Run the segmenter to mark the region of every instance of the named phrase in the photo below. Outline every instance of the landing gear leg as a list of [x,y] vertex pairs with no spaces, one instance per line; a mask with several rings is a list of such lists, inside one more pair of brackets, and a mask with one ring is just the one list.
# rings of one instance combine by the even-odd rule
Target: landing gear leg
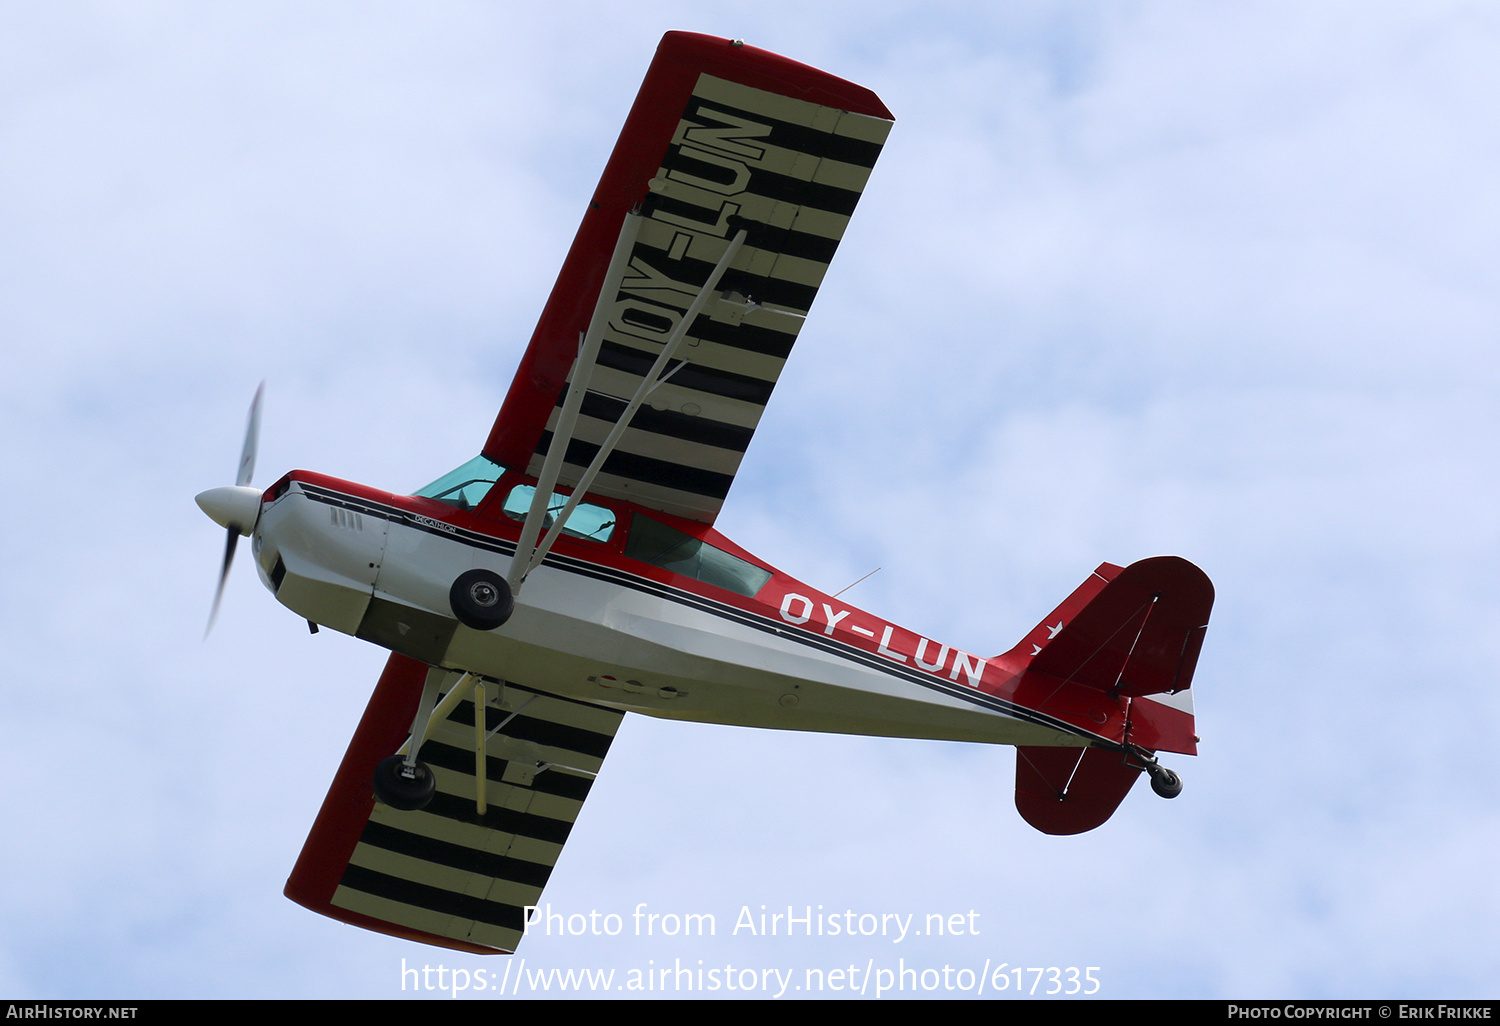
[[[428,672],[409,740],[397,753],[381,761],[374,772],[372,783],[377,798],[393,808],[403,811],[417,811],[429,803],[436,791],[436,779],[431,769],[417,759],[422,745],[437,725],[446,719],[464,697],[473,695],[477,711],[484,708],[483,679],[469,672],[461,674],[432,666]],[[453,681],[447,695],[434,707],[439,686],[445,681]],[[485,799],[482,790],[478,798],[482,813]],[[482,711],[477,722],[483,724]],[[483,735],[475,741],[478,748]]]
[[373,772],[372,785],[376,799],[392,808],[402,811],[417,811],[428,805],[436,791],[436,779],[431,769],[417,758],[433,717],[439,684],[449,675],[447,671],[432,666],[428,671],[412,728],[412,737],[397,753],[382,760]]

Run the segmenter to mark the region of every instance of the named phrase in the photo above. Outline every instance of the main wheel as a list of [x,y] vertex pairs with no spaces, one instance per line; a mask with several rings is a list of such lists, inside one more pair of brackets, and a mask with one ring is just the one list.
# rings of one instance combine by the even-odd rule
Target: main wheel
[[431,801],[436,789],[435,776],[425,764],[419,761],[409,768],[405,762],[405,757],[398,754],[383,759],[375,769],[372,782],[376,797],[386,805],[401,811],[414,811],[422,809]]
[[512,594],[506,581],[496,573],[485,569],[474,569],[458,576],[450,589],[450,605],[455,616],[462,624],[476,630],[486,631],[495,629],[505,623],[512,614],[514,606]]
[[1154,792],[1164,798],[1174,798],[1181,793],[1183,786],[1180,776],[1170,769],[1160,768],[1157,773],[1152,774],[1151,785]]

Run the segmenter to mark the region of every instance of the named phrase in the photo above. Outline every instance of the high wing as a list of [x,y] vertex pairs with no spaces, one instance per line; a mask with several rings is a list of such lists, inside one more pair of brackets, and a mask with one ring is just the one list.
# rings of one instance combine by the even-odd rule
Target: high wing
[[[506,683],[483,681],[486,766],[482,812],[476,765],[475,707],[469,678],[430,667],[395,653],[390,658],[285,888],[286,895],[303,906],[350,924],[414,940],[480,953],[513,952],[524,930],[524,906],[536,905],[624,713]],[[375,765],[407,739],[424,690],[429,684],[438,693],[457,686],[471,689],[421,747],[421,756],[436,775],[438,791],[427,808],[406,813],[376,802],[370,782]]]
[[[557,483],[570,489],[579,482],[697,297],[701,303],[654,390],[645,395],[588,490],[712,524],[891,126],[891,114],[871,91],[763,50],[708,36],[673,32],[663,38],[483,451],[491,460],[538,475],[559,424],[570,381],[587,383],[563,458]],[[579,361],[590,327],[597,334],[590,359]]]

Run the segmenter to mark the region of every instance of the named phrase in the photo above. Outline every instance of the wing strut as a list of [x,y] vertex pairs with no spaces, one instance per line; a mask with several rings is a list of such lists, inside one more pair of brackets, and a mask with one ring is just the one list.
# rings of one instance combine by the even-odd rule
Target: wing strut
[[525,520],[507,581],[514,597],[531,566],[522,553],[530,554],[534,550],[573,431],[592,370],[598,354],[614,295],[608,286],[621,280],[644,219],[640,214],[628,213],[607,269],[589,326],[582,338],[571,383]]
[[726,270],[746,240],[746,229],[739,230],[691,303],[653,365],[626,406],[539,545],[535,544],[573,429],[604,330],[610,283],[619,281],[630,247],[625,243],[628,235],[632,242],[639,229],[640,215],[630,214],[621,235],[581,351],[574,368],[574,376],[551,442],[507,579],[513,596],[518,593],[527,575],[541,563],[623,435],[636,411],[648,396],[678,370],[681,364],[662,375]]
[[485,728],[487,701],[486,686],[483,678],[475,678],[473,696],[474,714],[474,742],[476,789],[476,812],[482,818],[488,810],[487,795],[487,740]]

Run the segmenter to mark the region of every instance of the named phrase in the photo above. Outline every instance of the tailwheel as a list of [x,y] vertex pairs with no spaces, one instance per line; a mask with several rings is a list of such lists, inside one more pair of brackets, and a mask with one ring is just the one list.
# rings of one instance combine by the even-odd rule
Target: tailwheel
[[1152,789],[1160,797],[1169,799],[1177,797],[1183,790],[1183,781],[1177,773],[1161,765],[1149,751],[1133,745],[1126,745],[1126,765],[1143,770],[1150,776]]
[[376,798],[385,804],[400,811],[414,811],[422,809],[431,801],[436,789],[435,776],[427,765],[419,761],[409,766],[404,755],[396,754],[383,759],[375,769],[372,782]]
[[1151,785],[1154,792],[1161,797],[1170,799],[1177,797],[1181,793],[1183,785],[1181,778],[1177,773],[1158,764],[1153,763],[1148,765],[1148,770],[1151,774]]

